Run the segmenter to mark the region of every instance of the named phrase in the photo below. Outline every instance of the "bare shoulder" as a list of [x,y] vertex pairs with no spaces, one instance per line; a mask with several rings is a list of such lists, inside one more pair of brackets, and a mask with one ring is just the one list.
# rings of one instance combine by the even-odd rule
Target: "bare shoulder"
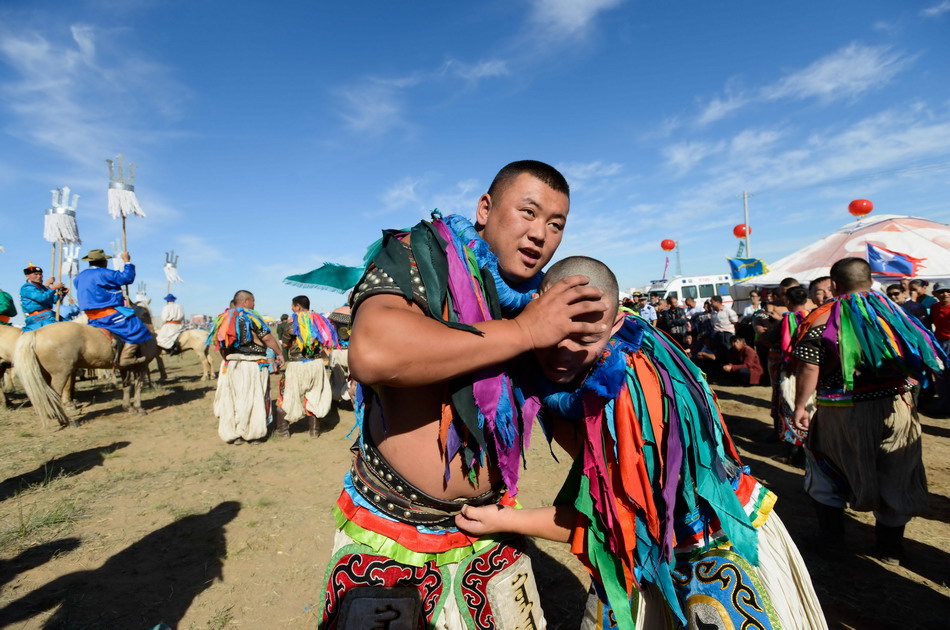
[[387,293],[382,293],[368,296],[360,305],[353,317],[353,325],[356,326],[378,318],[391,316],[394,311],[417,314],[421,317],[427,317],[419,306],[400,295]]

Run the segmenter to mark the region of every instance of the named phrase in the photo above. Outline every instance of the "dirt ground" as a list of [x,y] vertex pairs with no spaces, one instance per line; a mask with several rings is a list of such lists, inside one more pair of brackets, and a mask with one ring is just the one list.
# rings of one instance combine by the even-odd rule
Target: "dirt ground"
[[[336,409],[324,422],[324,433],[317,439],[308,438],[305,426],[295,426],[292,439],[229,447],[218,438],[211,409],[215,384],[199,381],[200,370],[193,354],[167,361],[171,381],[146,391],[147,418],[122,413],[117,390],[83,381],[78,396],[84,405],[85,423],[78,429],[43,428],[20,392],[13,395],[14,411],[0,410],[0,628],[114,628],[148,630],[161,623],[182,629],[269,628],[314,628],[320,611],[322,579],[334,535],[331,511],[348,464],[353,412]],[[801,485],[802,470],[773,461],[781,446],[769,440],[767,389],[716,387],[733,436],[751,471],[780,496],[777,510],[801,548],[832,628],[946,628],[950,604],[950,421],[923,418],[925,456],[931,492],[930,509],[907,526],[907,558],[903,567],[886,567],[867,555],[873,544],[873,523],[868,514],[848,513],[851,552],[834,561],[810,551],[806,542],[816,523]],[[532,551],[549,628],[577,629],[589,578],[564,546],[539,540]],[[520,498],[526,506],[550,503],[567,471],[567,458],[555,462],[539,432],[530,450]]]

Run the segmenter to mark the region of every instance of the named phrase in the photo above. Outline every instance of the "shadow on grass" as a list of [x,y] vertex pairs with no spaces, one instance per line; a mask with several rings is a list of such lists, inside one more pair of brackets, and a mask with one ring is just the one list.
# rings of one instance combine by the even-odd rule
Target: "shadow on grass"
[[[941,626],[945,623],[938,610],[946,610],[946,597],[913,575],[921,576],[939,584],[950,576],[950,556],[942,549],[909,537],[905,539],[905,559],[901,569],[887,568],[870,558],[875,542],[874,527],[851,517],[846,518],[847,550],[833,558],[824,550],[815,549],[813,543],[818,527],[811,500],[803,488],[804,472],[775,462],[771,457],[781,452],[781,445],[760,442],[761,430],[772,431],[763,420],[726,415],[725,419],[733,438],[752,474],[779,497],[776,508],[806,562],[814,585],[831,627],[874,628],[925,628]],[[946,518],[950,500],[931,493],[931,505],[923,516],[934,519]]]
[[17,575],[42,565],[49,561],[58,555],[72,551],[80,546],[80,538],[66,538],[36,546],[25,550],[15,557],[8,560],[0,560],[0,586],[9,582]]
[[[337,407],[337,403],[334,403],[327,415],[319,419],[317,424],[320,435],[336,430],[341,421],[341,418]],[[305,434],[309,433],[309,423],[310,415],[289,424],[290,435]],[[350,426],[342,427],[343,430],[350,431]]]
[[75,572],[60,577],[10,603],[0,610],[0,626],[18,623],[55,608],[53,615],[43,624],[44,628],[151,628],[163,622],[176,629],[194,599],[217,579],[223,579],[222,569],[227,550],[225,527],[240,512],[240,503],[228,500],[203,514],[189,515],[153,532],[110,558],[99,569]]
[[129,442],[123,441],[104,446],[94,447],[52,459],[39,466],[33,470],[7,479],[0,483],[0,501],[6,500],[35,485],[43,485],[60,476],[71,476],[80,474],[103,464],[107,454],[111,454],[117,450],[129,446]]
[[766,409],[771,409],[770,401],[743,393],[739,393],[725,389],[721,387],[715,387],[715,393],[720,400],[729,400],[758,407]]
[[541,606],[548,626],[551,630],[573,630],[580,627],[587,598],[587,591],[579,579],[560,561],[545,552],[529,539],[524,553],[530,558],[539,593]]
[[[153,397],[143,397],[143,406],[146,412],[153,411],[177,405],[184,405],[193,401],[202,399],[209,389],[213,388],[213,384],[193,389],[175,385],[168,385],[160,388],[161,393]],[[121,405],[122,395],[120,390],[114,394],[116,404],[90,411],[82,414],[79,419],[82,424],[94,419],[115,414],[127,414]],[[142,392],[148,392],[150,388],[146,388]],[[98,392],[100,398],[103,392]],[[97,402],[94,398],[92,402]]]
[[[922,423],[921,427],[923,432],[924,433],[935,437],[950,438],[950,425],[946,426],[935,426],[931,424]],[[950,422],[949,420],[944,422]]]

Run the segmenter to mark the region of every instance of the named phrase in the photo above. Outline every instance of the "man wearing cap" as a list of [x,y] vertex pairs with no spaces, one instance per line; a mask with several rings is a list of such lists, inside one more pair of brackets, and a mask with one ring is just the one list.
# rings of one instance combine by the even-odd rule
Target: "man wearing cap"
[[80,309],[87,315],[89,325],[107,330],[125,342],[118,360],[118,366],[125,367],[146,363],[158,355],[158,349],[153,336],[131,308],[126,307],[121,287],[130,284],[135,280],[135,267],[130,261],[130,254],[124,250],[120,256],[125,264],[123,271],[108,270],[107,261],[112,258],[101,249],[93,249],[81,260],[89,262],[89,267],[78,274],[74,280]]
[[53,309],[56,302],[62,299],[68,291],[61,282],[54,283],[51,276],[44,285],[42,279],[43,269],[31,264],[23,270],[26,280],[20,291],[21,306],[25,317],[24,332],[35,330],[51,323],[55,323],[56,319]]
[[10,318],[16,315],[17,311],[12,296],[8,293],[0,289],[0,325],[10,325]]
[[647,295],[639,295],[639,315],[655,327],[657,319],[657,312],[655,306],[650,303]]
[[163,323],[157,334],[157,342],[159,346],[174,355],[180,352],[180,348],[178,345],[178,338],[182,331],[185,314],[183,307],[177,303],[177,297],[170,293],[165,296],[166,305],[163,307],[161,315]]

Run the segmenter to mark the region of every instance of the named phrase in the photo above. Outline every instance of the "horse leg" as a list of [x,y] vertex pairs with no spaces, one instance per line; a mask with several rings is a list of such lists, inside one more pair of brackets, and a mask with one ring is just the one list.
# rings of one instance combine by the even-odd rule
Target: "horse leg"
[[63,404],[68,414],[73,415],[78,414],[78,410],[74,396],[76,372],[74,370],[66,380],[61,399]]
[[6,382],[5,378],[8,367],[8,364],[0,363],[0,407],[5,408],[10,408],[11,406],[6,396],[5,390]]
[[163,382],[168,379],[164,364],[160,354],[155,357],[160,375],[159,382]]
[[121,383],[123,395],[122,406],[123,410],[128,412],[132,410],[130,400],[132,383],[131,378],[131,368],[125,367],[120,367],[119,372],[119,378]]
[[[58,393],[65,408],[68,399],[71,395],[71,390],[68,386],[73,370],[69,369],[61,372],[50,374],[50,386],[54,392]],[[77,417],[71,415],[69,424],[74,427],[79,427],[79,421]],[[68,407],[66,409],[67,413],[71,412]]]
[[212,374],[210,361],[207,354],[206,347],[204,345],[199,349],[194,350],[198,356],[202,369],[201,381],[206,381],[210,379]]
[[142,406],[141,396],[144,382],[144,377],[148,372],[147,366],[142,366],[138,373],[134,375],[133,380],[134,389],[135,389],[133,410],[139,415],[144,417],[147,413]]

